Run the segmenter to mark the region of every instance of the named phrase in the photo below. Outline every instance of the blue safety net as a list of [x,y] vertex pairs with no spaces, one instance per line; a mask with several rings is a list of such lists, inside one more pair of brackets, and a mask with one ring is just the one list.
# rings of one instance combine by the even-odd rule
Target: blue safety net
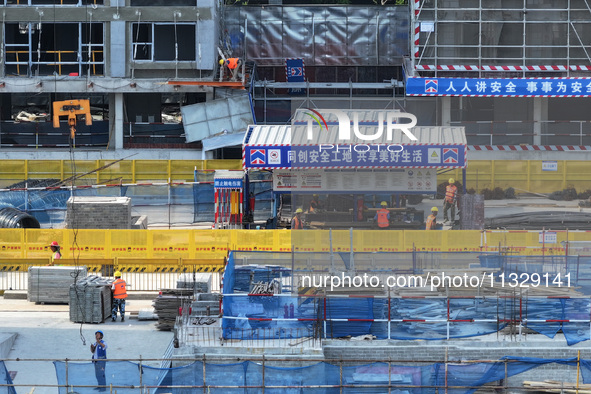
[[16,391],[14,387],[10,387],[7,385],[12,385],[13,383],[10,375],[8,371],[4,362],[0,360],[0,394],[16,394]]
[[[159,385],[163,382],[165,374],[161,369],[144,366],[140,366],[140,364],[126,361],[109,361],[105,363],[105,386],[117,386],[117,392],[123,394],[137,392],[137,387]],[[102,383],[97,380],[97,370],[100,364],[91,362],[87,363],[68,363],[57,361],[54,363],[59,384],[66,384],[71,388],[67,391],[65,387],[60,387],[59,394],[65,394],[74,391],[81,394],[86,393],[94,393],[96,388]]]
[[[250,282],[276,283],[284,288],[291,279],[291,269],[277,265],[236,265],[236,257],[244,252],[231,252],[224,276],[224,316],[222,322],[224,339],[269,339],[310,337],[321,338],[338,338],[350,336],[372,335],[379,339],[413,340],[417,339],[434,340],[469,337],[489,334],[502,330],[508,323],[519,324],[551,338],[562,330],[568,345],[572,345],[590,338],[591,324],[589,320],[591,305],[588,298],[509,297],[425,298],[343,297],[292,296],[288,294],[261,296],[248,294]],[[248,261],[266,261],[263,257]],[[265,258],[277,255],[267,253]]]
[[[498,361],[453,363],[440,363],[421,365],[393,365],[383,362],[351,366],[345,364],[322,362],[306,366],[282,367],[250,361],[228,364],[214,364],[197,361],[182,367],[170,368],[152,368],[129,362],[106,362],[106,385],[121,394],[136,392],[141,387],[149,387],[156,393],[190,394],[206,386],[208,393],[260,393],[263,385],[266,392],[273,394],[298,394],[302,392],[323,393],[382,393],[394,390],[415,394],[424,394],[444,391],[453,394],[472,394],[482,385],[494,383],[515,376],[544,365],[555,364],[576,367],[578,361],[574,358],[560,359],[545,359],[521,357],[504,357]],[[69,392],[86,393],[96,392],[95,366],[91,363],[54,362],[60,394]],[[580,369],[583,383],[591,383],[591,360],[580,360]],[[14,388],[7,387],[8,391],[0,391],[9,394],[15,394]]]

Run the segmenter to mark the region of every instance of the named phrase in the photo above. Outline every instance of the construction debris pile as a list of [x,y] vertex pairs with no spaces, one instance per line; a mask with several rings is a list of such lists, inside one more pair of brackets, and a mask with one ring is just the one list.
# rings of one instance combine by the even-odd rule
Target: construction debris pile
[[112,303],[111,290],[111,285],[114,279],[108,279],[92,275],[82,279],[70,285],[69,292],[70,307],[69,311],[70,321],[80,323],[102,323],[111,316]]

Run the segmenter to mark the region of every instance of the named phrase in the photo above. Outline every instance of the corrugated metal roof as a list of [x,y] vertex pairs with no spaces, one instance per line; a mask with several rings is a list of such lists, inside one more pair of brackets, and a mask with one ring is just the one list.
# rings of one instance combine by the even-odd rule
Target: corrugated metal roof
[[291,126],[287,125],[254,125],[249,127],[248,131],[246,134],[243,144],[248,145],[260,146],[265,145],[291,145]]
[[[351,141],[338,140],[338,124],[328,124],[328,131],[315,126],[312,140],[307,140],[307,125],[263,125],[250,126],[251,132],[247,133],[244,144],[257,146],[268,145],[307,145],[330,144],[400,144],[404,145],[419,144],[446,145],[467,145],[464,127],[430,126],[417,126],[409,129],[412,134],[417,137],[417,141],[411,141],[399,128],[393,131],[392,140],[387,140],[385,130],[380,138],[370,141],[365,141],[356,137],[351,126]],[[361,134],[370,135],[376,133],[376,126],[360,126],[359,130]]]

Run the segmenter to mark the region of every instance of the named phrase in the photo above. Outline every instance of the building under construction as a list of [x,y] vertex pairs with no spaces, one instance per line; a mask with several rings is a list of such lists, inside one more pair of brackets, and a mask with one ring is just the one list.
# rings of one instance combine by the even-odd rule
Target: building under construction
[[[47,265],[49,242],[64,244],[62,264],[87,267],[89,274],[108,277],[116,268],[141,291],[155,292],[210,272],[208,292],[197,291],[182,304],[161,366],[145,366],[142,360],[109,361],[108,385],[121,394],[158,388],[175,392],[403,392],[407,393],[474,392],[589,392],[591,356],[586,345],[591,332],[588,204],[561,205],[569,214],[552,212],[557,207],[545,200],[522,200],[518,217],[486,217],[482,198],[479,225],[470,230],[426,231],[421,228],[432,205],[442,205],[449,177],[462,182],[462,193],[511,188],[513,195],[544,197],[564,189],[590,190],[591,114],[591,59],[589,52],[591,9],[585,0],[516,0],[512,1],[452,0],[332,4],[312,4],[270,0],[247,4],[201,0],[3,0],[0,69],[0,180],[2,205],[25,213],[17,221],[12,210],[4,215],[17,224],[0,231],[0,291],[28,291],[29,267]],[[324,224],[295,231],[280,230],[282,209],[288,225],[301,206],[311,216],[314,180],[298,183],[300,195],[291,189],[290,174],[283,174],[281,186],[273,177],[283,168],[281,147],[291,147],[293,129],[314,126],[330,134],[340,123],[300,112],[304,110],[395,110],[413,115],[425,135],[452,130],[460,136],[451,143],[444,139],[400,162],[359,164],[352,175],[329,165],[322,174],[341,183],[334,199],[321,198],[324,208],[314,213]],[[65,360],[54,363],[58,393],[96,389],[93,364]],[[90,114],[69,123],[56,121],[54,103],[89,99]],[[404,230],[379,230],[372,225],[382,200]],[[402,194],[420,196],[421,221],[398,212]],[[0,360],[0,392],[14,393],[13,362]],[[384,191],[366,180],[393,179],[399,171],[405,175]],[[351,192],[351,175],[362,179],[366,189]],[[429,194],[417,189],[418,176],[429,181]],[[327,142],[307,138],[293,145],[314,146]],[[225,60],[240,58],[236,78]],[[505,199],[486,211],[512,209]],[[170,229],[175,222],[208,229]],[[345,224],[326,224],[339,215],[352,219]],[[110,203],[121,205],[124,215],[106,207]],[[533,211],[541,212],[540,221],[530,220]],[[257,166],[245,176],[248,160]],[[169,229],[146,229],[153,222]],[[140,218],[133,229],[132,210]],[[352,230],[361,221],[367,230]]]

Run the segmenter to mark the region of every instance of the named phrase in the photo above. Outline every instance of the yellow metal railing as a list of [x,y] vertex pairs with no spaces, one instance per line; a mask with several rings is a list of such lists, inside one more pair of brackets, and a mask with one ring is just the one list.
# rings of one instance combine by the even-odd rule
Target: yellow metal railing
[[[48,245],[53,241],[59,242],[63,259],[116,259],[120,262],[134,262],[152,260],[166,261],[171,260],[199,265],[216,265],[225,258],[229,250],[288,252],[293,248],[297,251],[307,252],[326,252],[330,251],[329,230],[305,230],[301,231],[277,230],[86,230],[56,229],[0,229],[0,262],[15,259],[48,259],[51,254]],[[505,251],[522,254],[564,255],[562,241],[591,241],[591,231],[553,231],[552,237],[542,237],[539,231],[482,231],[472,230],[450,231],[398,230],[386,231],[360,230],[353,232],[353,248],[355,252],[407,252],[414,251],[455,252],[459,251],[474,252],[498,252],[500,247]],[[332,244],[335,252],[350,252],[349,230],[332,231]],[[555,242],[549,243],[544,240],[552,238]]]
[[[198,170],[230,169],[241,170],[242,164],[240,160],[125,160],[81,178],[99,184],[115,179],[120,179],[124,183],[131,183],[155,181],[194,181],[194,168]],[[0,167],[0,187],[28,179],[64,179],[74,175],[72,166],[69,160],[2,160]],[[88,172],[112,163],[108,160],[76,160],[76,170],[78,174]]]
[[[587,174],[591,173],[591,161],[557,161],[557,171],[543,171],[542,166],[543,161],[511,160],[480,160],[469,162],[467,169],[467,189],[472,188],[479,192],[486,188],[490,189],[514,187],[517,193],[528,191],[539,193],[551,193],[571,186],[580,191],[591,189],[591,179]],[[125,160],[84,178],[99,184],[114,179],[120,179],[124,183],[131,183],[155,181],[193,181],[193,169],[202,170],[229,169],[241,170],[242,166],[241,160]],[[0,186],[6,185],[27,179],[45,179],[52,178],[63,179],[73,175],[70,162],[66,160],[3,160],[0,169]],[[76,160],[76,167],[78,174],[110,164],[109,160],[96,160],[92,161]],[[458,169],[438,175],[438,183],[445,183],[451,176],[460,182],[462,179],[462,171]]]

